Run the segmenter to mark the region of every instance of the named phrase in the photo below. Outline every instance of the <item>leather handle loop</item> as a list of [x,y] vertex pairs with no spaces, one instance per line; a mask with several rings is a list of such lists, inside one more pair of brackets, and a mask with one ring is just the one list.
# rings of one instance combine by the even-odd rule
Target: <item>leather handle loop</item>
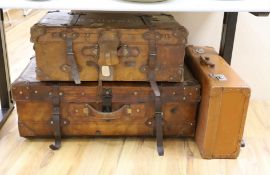
[[98,65],[103,66],[111,66],[116,65],[120,63],[118,56],[117,49],[119,48],[120,44],[120,40],[117,32],[109,31],[104,31],[102,32],[98,42],[99,48],[99,54]]
[[130,115],[131,111],[130,105],[125,105],[123,106],[119,109],[115,111],[111,112],[108,113],[99,111],[92,107],[91,105],[87,104],[86,104],[84,109],[87,114],[89,117],[101,120],[114,120],[119,119],[128,115]]

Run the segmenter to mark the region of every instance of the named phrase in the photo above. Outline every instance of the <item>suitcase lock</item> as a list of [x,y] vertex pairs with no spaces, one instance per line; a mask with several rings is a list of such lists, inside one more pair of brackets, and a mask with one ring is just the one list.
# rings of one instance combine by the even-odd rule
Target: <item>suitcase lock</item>
[[110,88],[103,88],[102,93],[102,112],[108,112],[106,113],[112,112],[112,89]]

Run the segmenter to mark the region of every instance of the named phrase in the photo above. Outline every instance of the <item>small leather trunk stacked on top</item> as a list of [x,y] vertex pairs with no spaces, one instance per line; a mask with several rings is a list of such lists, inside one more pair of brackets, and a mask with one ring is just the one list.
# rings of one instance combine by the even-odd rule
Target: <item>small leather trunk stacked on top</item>
[[[184,64],[184,60],[188,33],[186,29],[177,23],[172,16],[163,14],[146,15],[117,13],[63,12],[54,11],[49,13],[38,23],[31,28],[31,40],[34,44],[36,58],[32,58],[29,65],[17,80],[13,83],[12,92],[17,105],[19,129],[20,135],[24,137],[55,137],[55,143],[49,146],[53,149],[59,149],[61,145],[61,137],[74,136],[152,136],[156,137],[158,154],[163,156],[163,137],[194,137],[196,126],[200,126],[201,135],[196,132],[196,136],[201,137],[198,142],[201,153],[206,158],[217,158],[222,156],[213,156],[204,142],[210,136],[205,129],[205,125],[209,125],[207,118],[209,114],[204,112],[205,122],[197,123],[197,113],[201,96],[200,84],[193,77],[189,70]],[[238,142],[243,130],[236,127],[235,132],[240,133],[233,145],[233,149],[238,147]],[[196,48],[191,47],[187,49],[190,60],[195,59],[199,55],[192,55],[192,50],[196,51]],[[193,72],[197,73],[199,68],[189,64]],[[197,77],[202,84],[201,78]]]

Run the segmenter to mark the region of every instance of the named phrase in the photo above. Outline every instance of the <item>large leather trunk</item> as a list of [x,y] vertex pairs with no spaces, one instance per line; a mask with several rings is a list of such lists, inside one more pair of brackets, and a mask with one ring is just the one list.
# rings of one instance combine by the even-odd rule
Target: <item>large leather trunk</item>
[[186,48],[187,56],[185,61],[200,83],[202,87],[202,97],[199,110],[197,123],[196,134],[195,138],[202,156],[204,158],[236,158],[239,154],[241,141],[245,123],[251,90],[246,84],[218,54],[213,48],[207,47],[200,47],[190,46]]
[[[52,116],[57,114],[57,107],[60,116],[61,132],[62,136],[154,136],[155,124],[154,116],[155,112],[154,105],[155,96],[148,82],[139,82],[135,83],[129,82],[105,82],[100,91],[96,82],[84,82],[80,85],[76,85],[71,82],[40,82],[35,79],[35,59],[32,59],[30,64],[17,80],[12,85],[12,93],[17,105],[19,129],[20,135],[25,137],[44,136],[53,136],[54,132]],[[187,69],[185,75],[185,81],[182,83],[158,83],[161,95],[163,118],[163,132],[165,136],[193,136],[195,132],[197,107],[200,100],[200,86]],[[56,97],[59,101],[55,102]]]
[[71,13],[55,11],[56,12],[50,12],[38,23],[31,28],[31,41],[33,42],[37,60],[37,79],[44,81],[69,81],[73,80],[78,84],[82,81],[149,81],[149,71],[154,71],[156,81],[160,81],[179,82],[183,81],[183,65],[188,32],[184,27],[177,23],[171,15],[160,14],[148,15],[117,13],[71,12]]

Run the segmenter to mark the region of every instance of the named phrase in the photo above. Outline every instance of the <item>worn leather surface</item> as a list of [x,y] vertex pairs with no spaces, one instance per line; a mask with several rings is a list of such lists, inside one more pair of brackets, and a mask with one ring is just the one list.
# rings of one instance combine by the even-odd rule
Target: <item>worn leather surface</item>
[[[84,82],[80,85],[76,85],[71,82],[58,82],[59,89],[58,93],[52,89],[56,82],[40,82],[35,79],[35,59],[32,59],[30,64],[17,80],[12,84],[12,93],[17,105],[19,130],[21,136],[29,137],[33,136],[53,136],[53,128],[50,123],[52,111],[52,96],[60,95],[60,110],[62,127],[61,128],[62,136],[78,136],[82,135],[87,136],[153,136],[153,126],[155,123],[154,116],[155,112],[154,95],[149,83],[145,82],[104,82],[102,88],[110,88],[112,91],[112,113],[105,113],[101,111],[102,107],[101,103],[97,102],[98,82]],[[163,104],[162,107],[164,123],[163,128],[165,136],[194,136],[195,131],[197,107],[200,100],[200,86],[187,69],[185,71],[185,81],[182,83],[158,83],[161,92],[161,96]]]
[[[97,81],[99,78],[99,66],[111,66],[113,70],[111,77],[106,79],[108,81],[148,81],[148,65],[149,45],[147,35],[149,28],[142,19],[142,15],[151,22],[152,27],[157,33],[155,37],[156,41],[157,53],[156,77],[157,81],[181,82],[182,69],[184,62],[185,48],[188,33],[186,29],[175,21],[171,15],[157,14],[146,15],[142,14],[108,13],[97,13],[75,12],[71,13],[63,12],[52,12],[47,15],[38,23],[31,28],[31,40],[34,44],[37,60],[37,79],[45,81],[55,80],[60,81],[72,81],[70,74],[70,69],[67,61],[66,50],[66,44],[62,36],[74,36],[73,45],[73,50],[75,59],[78,66],[81,81]],[[123,51],[123,47],[127,48]]]
[[[199,111],[195,138],[202,156],[204,158],[235,158],[238,156],[240,149],[240,143],[242,138],[251,90],[247,84],[243,81],[214,49],[210,47],[204,47],[188,46],[186,50],[187,54],[185,61],[200,83],[202,87],[202,98]],[[222,74],[228,79],[224,81],[220,81],[217,79],[212,77],[211,74]],[[211,64],[206,64],[201,62],[201,56],[208,59],[211,63]],[[195,51],[200,51],[204,50],[202,54]],[[214,66],[210,65],[214,64]]]

